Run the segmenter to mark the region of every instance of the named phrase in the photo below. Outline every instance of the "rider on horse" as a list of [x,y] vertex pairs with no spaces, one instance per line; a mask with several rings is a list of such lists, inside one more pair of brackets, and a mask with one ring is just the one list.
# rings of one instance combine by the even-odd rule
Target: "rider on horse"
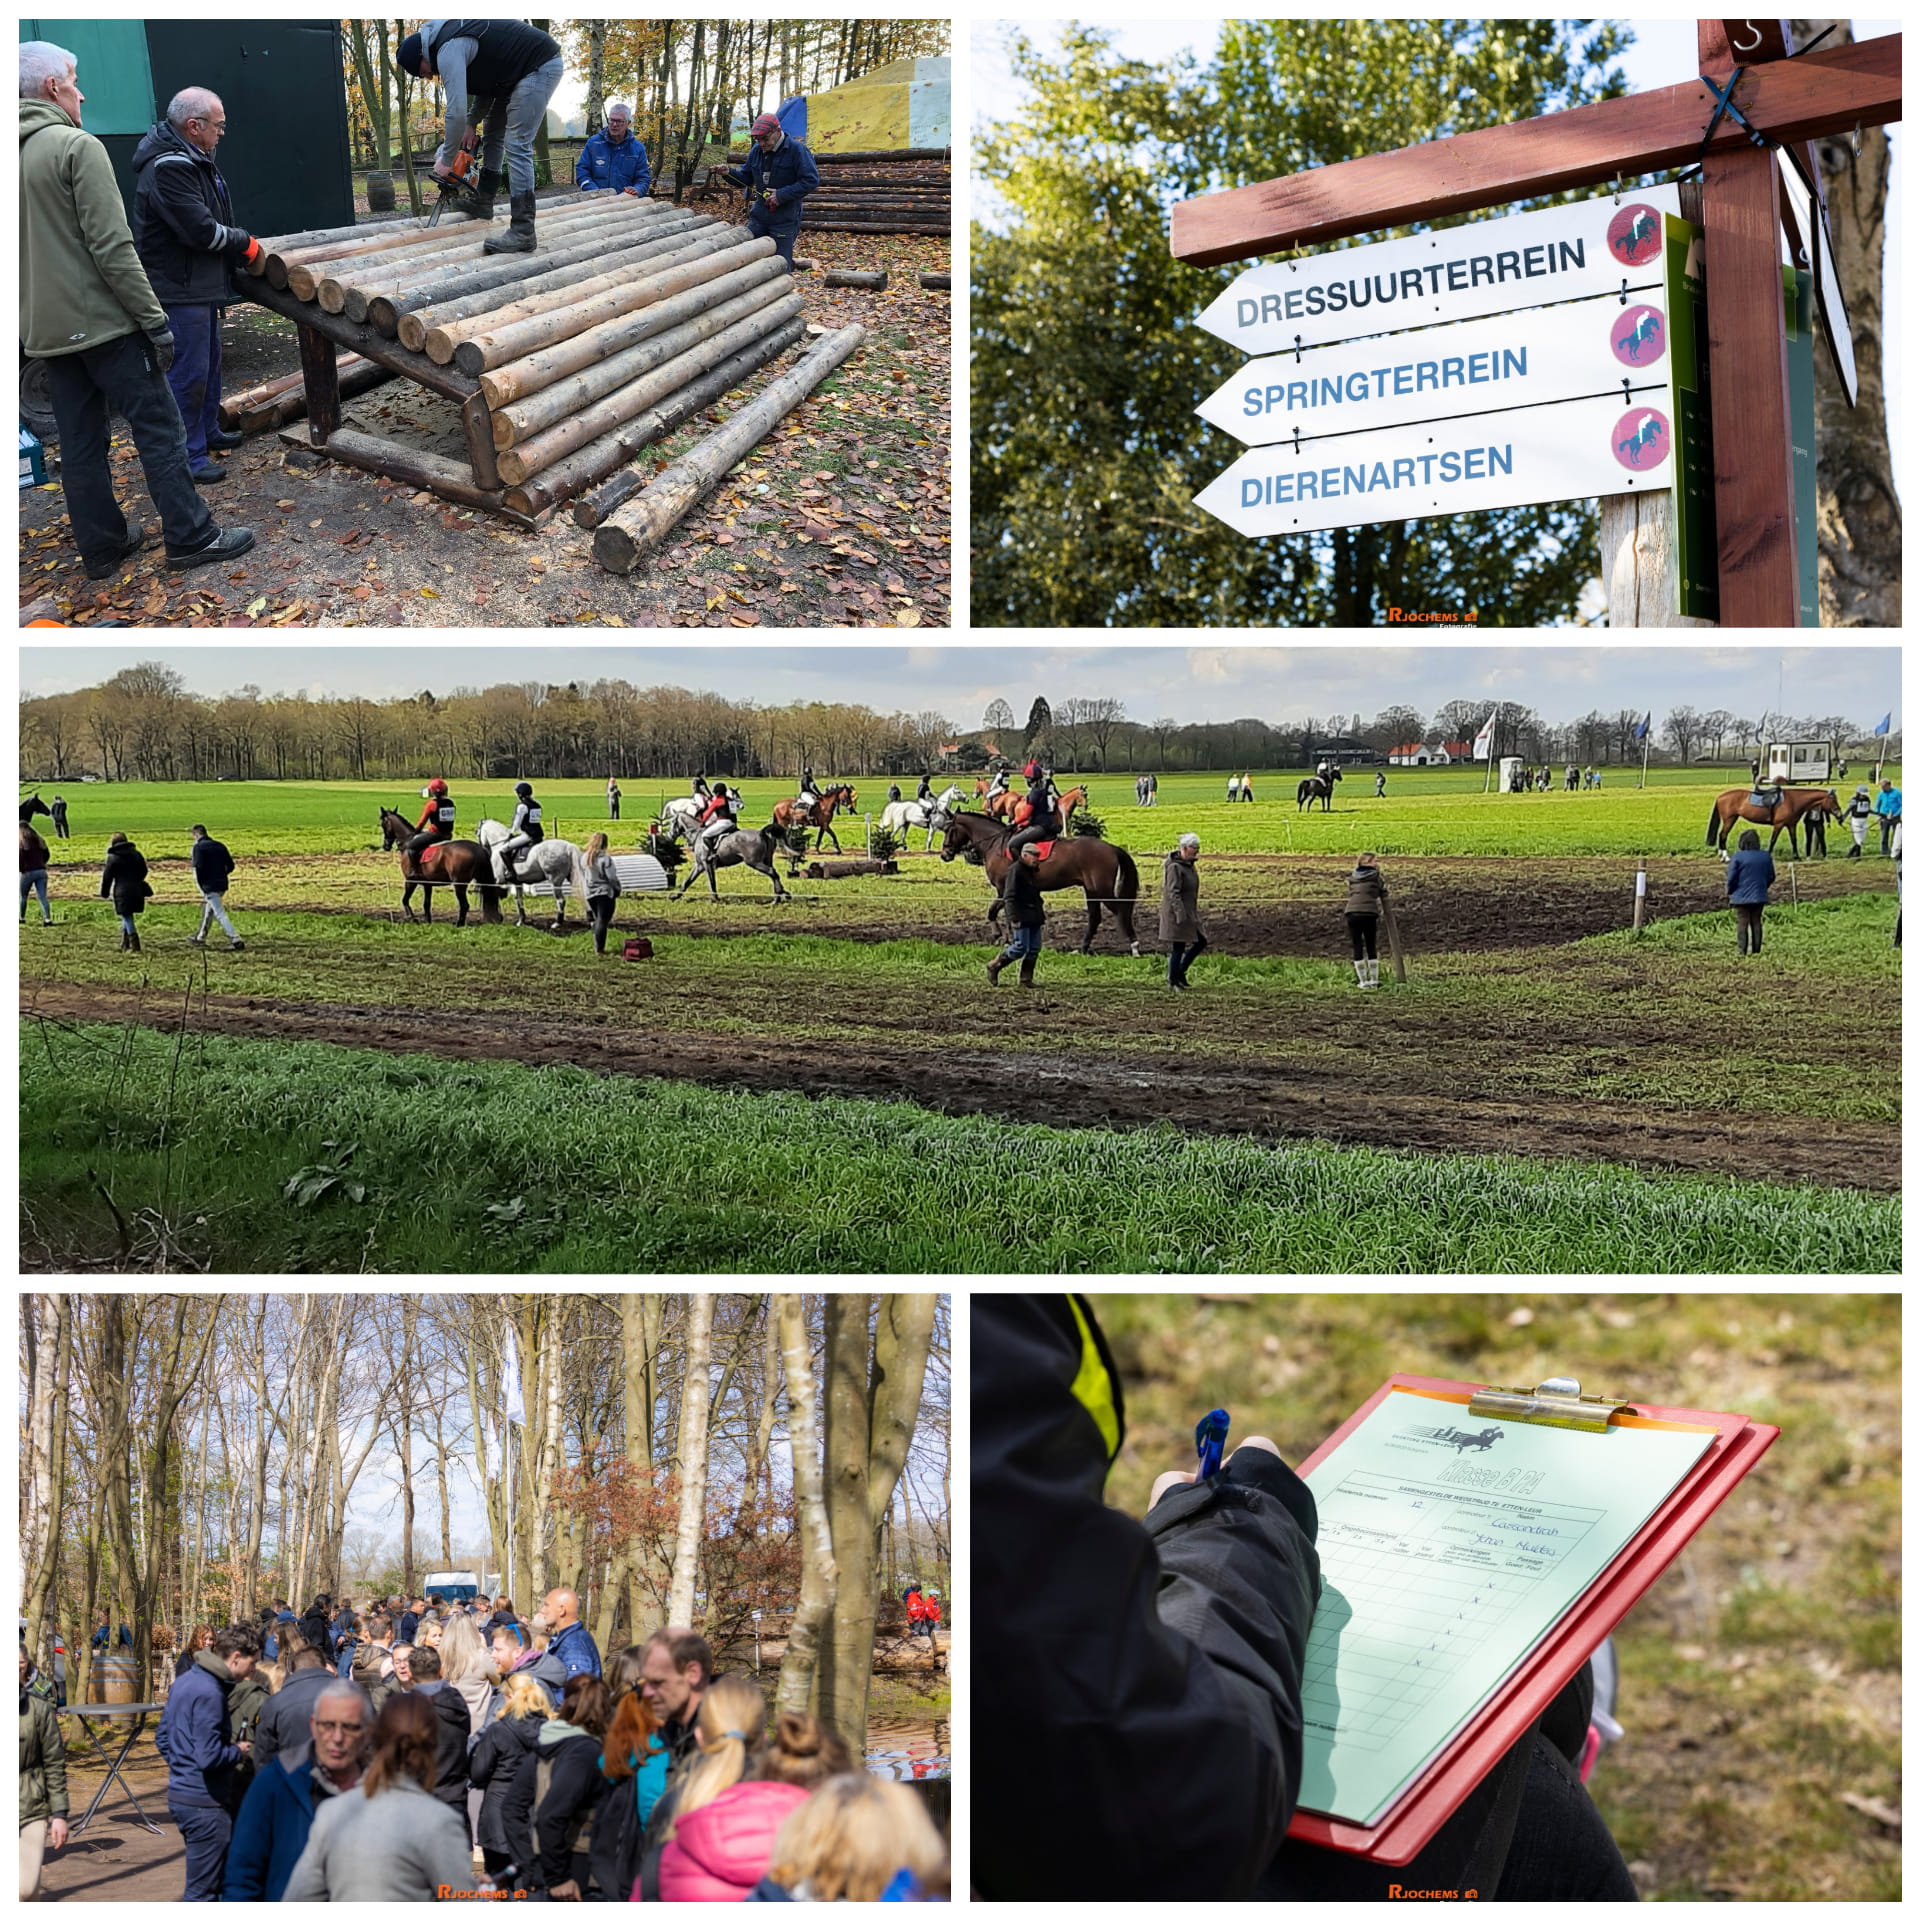
[[737,830],[738,822],[734,798],[723,779],[714,783],[713,791],[697,822],[699,833],[696,849],[703,844],[710,847],[726,834]]
[[515,785],[516,805],[509,828],[509,837],[496,848],[497,869],[503,881],[513,880],[512,862],[515,855],[543,841],[542,810],[529,783],[523,780]]
[[418,862],[419,857],[430,847],[453,839],[455,806],[450,797],[447,782],[436,777],[422,790],[426,804],[415,826],[416,830],[403,849]]
[[921,802],[930,801],[933,796],[930,775],[923,771],[920,777],[915,799]]
[[1003,763],[994,770],[985,798],[989,803],[997,795],[1008,790],[1010,786],[1010,769]]
[[704,803],[711,800],[713,796],[704,773],[697,773],[693,776],[691,788],[692,795]]
[[1037,761],[1029,761],[1024,769],[1028,782],[1027,794],[1014,810],[1016,831],[1006,847],[1009,860],[1015,861],[1026,846],[1058,837],[1060,830],[1058,803],[1051,777]]

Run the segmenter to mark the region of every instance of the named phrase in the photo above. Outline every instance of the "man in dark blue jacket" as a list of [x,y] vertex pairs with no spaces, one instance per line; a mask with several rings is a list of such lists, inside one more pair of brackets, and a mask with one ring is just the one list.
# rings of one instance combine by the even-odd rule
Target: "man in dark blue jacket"
[[216,1631],[210,1648],[201,1652],[170,1689],[154,1741],[168,1768],[167,1805],[185,1843],[185,1901],[212,1900],[220,1896],[235,1812],[243,1795],[250,1743],[235,1744],[229,1739],[228,1701],[235,1684],[252,1671],[260,1651],[260,1639],[251,1624],[237,1623]]
[[645,145],[631,132],[630,109],[623,103],[615,103],[607,109],[605,127],[585,141],[576,165],[576,185],[587,191],[603,191],[643,198],[649,193],[651,174]]
[[260,1767],[237,1816],[227,1861],[223,1898],[229,1901],[279,1901],[307,1842],[318,1806],[357,1785],[369,1751],[371,1728],[370,1703],[362,1688],[332,1679],[312,1701],[304,1738]]
[[191,861],[196,885],[203,895],[203,914],[198,930],[190,944],[204,946],[210,924],[216,920],[228,936],[231,950],[241,950],[244,945],[225,909],[224,899],[234,868],[232,857],[224,844],[211,838],[204,824],[192,825]]
[[753,147],[742,166],[725,170],[725,177],[748,190],[748,231],[756,237],[773,237],[779,254],[792,272],[795,239],[800,229],[802,199],[820,184],[816,161],[805,145],[786,136],[775,115],[762,114],[752,122]]
[[167,374],[185,428],[192,478],[201,485],[222,481],[225,472],[209,459],[209,450],[236,447],[243,436],[221,432],[218,420],[221,385],[220,309],[235,299],[231,269],[257,256],[259,246],[245,229],[234,223],[229,194],[214,157],[227,122],[220,98],[203,88],[186,88],[172,98],[165,121],[156,124],[135,149],[132,164],[136,179],[134,244],[156,294],[166,311],[177,350]]

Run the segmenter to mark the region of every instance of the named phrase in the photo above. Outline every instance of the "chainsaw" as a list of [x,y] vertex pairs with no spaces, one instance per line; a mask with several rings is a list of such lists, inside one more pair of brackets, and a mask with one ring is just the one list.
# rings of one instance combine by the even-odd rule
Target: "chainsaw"
[[463,199],[471,205],[477,205],[482,198],[475,172],[477,160],[471,144],[464,146],[454,155],[448,177],[435,180],[440,196],[425,226],[428,231],[434,229],[447,206]]

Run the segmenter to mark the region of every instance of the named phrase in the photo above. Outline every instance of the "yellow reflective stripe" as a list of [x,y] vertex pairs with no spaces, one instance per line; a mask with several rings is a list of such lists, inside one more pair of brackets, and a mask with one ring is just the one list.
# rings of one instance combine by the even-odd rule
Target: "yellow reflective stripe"
[[1071,1391],[1093,1418],[1104,1441],[1110,1459],[1117,1454],[1121,1440],[1120,1422],[1114,1400],[1112,1383],[1089,1325],[1076,1300],[1067,1296],[1083,1343],[1081,1363]]

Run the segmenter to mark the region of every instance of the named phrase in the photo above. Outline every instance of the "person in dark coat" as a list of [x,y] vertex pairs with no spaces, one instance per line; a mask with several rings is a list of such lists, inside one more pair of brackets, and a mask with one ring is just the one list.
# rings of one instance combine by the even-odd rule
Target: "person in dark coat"
[[529,1673],[508,1676],[499,1712],[480,1734],[469,1757],[469,1784],[484,1791],[476,1832],[489,1876],[511,1863],[521,1869],[523,1876],[530,1873],[533,1851],[530,1833],[525,1827],[510,1832],[506,1816],[509,1793],[523,1765],[529,1766],[541,1728],[554,1715],[546,1688]]
[[1378,986],[1377,930],[1388,891],[1374,852],[1363,852],[1348,879],[1345,913],[1357,983],[1363,990]]
[[299,1629],[308,1647],[318,1650],[324,1663],[331,1668],[333,1661],[331,1649],[332,1637],[331,1596],[322,1592],[316,1596],[298,1623]]
[[748,232],[755,237],[772,237],[780,257],[792,272],[794,247],[801,224],[801,202],[820,184],[817,163],[806,146],[786,135],[775,115],[762,113],[751,124],[752,147],[740,167],[723,169],[725,178],[748,191]]
[[1198,907],[1199,879],[1196,865],[1200,847],[1198,836],[1190,832],[1182,834],[1175,849],[1164,862],[1159,934],[1168,943],[1167,982],[1171,989],[1186,991],[1188,969],[1207,942]]
[[141,913],[152,890],[147,882],[148,864],[133,842],[123,833],[116,832],[111,838],[101,877],[100,896],[109,899],[120,922],[122,933],[121,951],[140,952],[141,946],[134,918]]
[[1008,946],[986,966],[988,981],[995,984],[1002,970],[1017,959],[1020,964],[1019,984],[1031,988],[1042,942],[1042,931],[1046,918],[1039,881],[1039,857],[1037,847],[1025,847],[1008,869],[1002,897],[1006,916],[1012,932]]
[[1762,947],[1763,915],[1777,873],[1771,854],[1761,849],[1758,834],[1750,828],[1740,834],[1737,851],[1728,861],[1726,876],[1728,896],[1735,914],[1737,929],[1737,950],[1740,956],[1758,956]]
[[30,824],[21,822],[18,829],[20,857],[20,920],[25,923],[29,894],[37,894],[41,913],[41,925],[52,925],[49,903],[47,872],[49,849],[46,842]]
[[136,181],[134,231],[136,251],[166,314],[176,347],[167,375],[185,430],[192,478],[201,485],[223,481],[225,472],[210,460],[209,450],[236,447],[244,436],[222,432],[218,419],[221,390],[221,309],[236,299],[232,270],[259,257],[259,244],[234,220],[230,196],[214,155],[227,126],[221,99],[203,87],[187,87],[172,97],[165,120],[155,124],[135,148],[131,163]]
[[306,1845],[318,1806],[357,1786],[368,1756],[372,1724],[367,1698],[360,1688],[331,1679],[314,1699],[303,1738],[261,1765],[235,1820],[222,1897],[228,1901],[280,1901],[295,1865]]
[[437,1754],[433,1797],[453,1808],[466,1822],[469,1779],[468,1743],[474,1728],[467,1705],[460,1693],[443,1680],[439,1651],[416,1641],[410,1654],[411,1691],[429,1698],[440,1724],[440,1742]]
[[191,829],[191,861],[196,884],[203,896],[203,913],[199,927],[190,944],[204,946],[210,924],[216,920],[228,935],[231,950],[242,950],[244,945],[225,909],[224,900],[234,869],[232,856],[224,844],[210,837],[204,824],[194,824]]
[[560,1715],[542,1724],[531,1755],[517,1770],[502,1799],[509,1834],[531,1831],[533,1843],[532,1887],[555,1899],[584,1899],[590,1877],[581,1835],[610,1788],[599,1766],[612,1710],[611,1693],[602,1679],[582,1672],[568,1679]]
[[154,1742],[168,1768],[167,1805],[185,1845],[185,1900],[209,1900],[219,1898],[235,1813],[245,1789],[246,1748],[228,1738],[230,1697],[236,1685],[252,1672],[261,1644],[253,1626],[241,1622],[216,1631],[211,1648],[195,1657],[194,1665],[170,1687]]
[[68,823],[68,804],[60,794],[56,793],[53,797],[50,808],[51,819],[56,838],[65,840],[70,837]]
[[209,1626],[203,1625],[192,1630],[176,1660],[175,1679],[183,1676],[194,1663],[195,1656],[211,1646],[214,1630]]
[[308,1724],[316,1700],[328,1686],[340,1684],[318,1650],[308,1645],[292,1655],[287,1679],[261,1710],[255,1728],[252,1759],[257,1772],[279,1753],[310,1738]]

